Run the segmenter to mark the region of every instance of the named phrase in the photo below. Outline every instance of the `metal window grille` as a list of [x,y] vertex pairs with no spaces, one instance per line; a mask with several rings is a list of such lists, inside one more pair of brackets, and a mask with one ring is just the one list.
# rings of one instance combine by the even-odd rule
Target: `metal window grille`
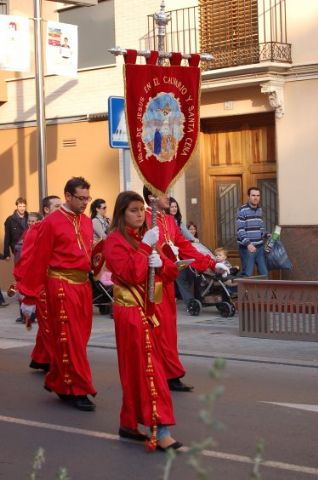
[[[291,63],[291,46],[287,41],[286,0],[199,0],[199,6],[169,11],[171,19],[166,28],[165,49],[169,51],[181,51],[185,53],[190,53],[199,51],[213,54],[215,60],[211,62],[204,62],[203,69],[214,69],[261,62],[266,61]],[[140,41],[140,49],[157,49],[157,42],[155,25],[153,15],[148,15],[148,33]]]

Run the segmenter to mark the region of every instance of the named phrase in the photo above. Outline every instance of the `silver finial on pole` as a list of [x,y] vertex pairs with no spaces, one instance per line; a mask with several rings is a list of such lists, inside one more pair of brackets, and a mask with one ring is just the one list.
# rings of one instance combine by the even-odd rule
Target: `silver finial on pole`
[[[170,14],[168,14],[165,10],[165,4],[164,0],[162,0],[160,7],[160,11],[155,13],[154,15],[154,19],[155,23],[158,28],[158,34],[157,32],[158,42],[158,51],[163,53],[166,49],[165,46],[166,26],[171,19]],[[164,59],[159,57],[158,62],[159,64],[163,64],[164,60]]]

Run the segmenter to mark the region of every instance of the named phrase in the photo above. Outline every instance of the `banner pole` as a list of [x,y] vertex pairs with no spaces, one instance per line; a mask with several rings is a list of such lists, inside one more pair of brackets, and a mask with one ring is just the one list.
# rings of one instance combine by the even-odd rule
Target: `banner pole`
[[37,151],[38,173],[39,197],[39,204],[41,209],[42,200],[47,194],[47,176],[46,153],[46,130],[45,107],[44,81],[43,68],[42,36],[42,0],[34,0],[34,31],[35,53],[35,70],[36,98],[36,109],[37,131]]
[[[158,49],[159,53],[165,51],[165,44],[166,26],[170,20],[170,16],[165,11],[165,4],[164,0],[162,0],[160,8],[160,12],[155,13],[154,18],[155,22],[158,27]],[[155,284],[155,268],[151,267],[149,268],[148,285],[148,298],[150,302],[154,302]],[[152,217],[151,218],[152,222],[152,227],[156,227],[157,220],[158,198],[153,196],[151,200]],[[158,61],[159,65],[163,65],[164,61],[164,58],[159,56]],[[152,250],[155,252],[155,249]]]

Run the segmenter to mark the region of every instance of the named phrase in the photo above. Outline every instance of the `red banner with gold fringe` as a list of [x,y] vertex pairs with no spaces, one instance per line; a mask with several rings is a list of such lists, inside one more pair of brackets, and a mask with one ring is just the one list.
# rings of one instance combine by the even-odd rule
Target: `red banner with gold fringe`
[[189,60],[189,66],[180,66],[181,54],[173,53],[170,62],[170,66],[160,66],[155,64],[158,57],[158,52],[152,52],[146,65],[135,65],[136,51],[128,51],[125,60],[125,100],[126,116],[132,157],[142,179],[151,191],[166,193],[179,176],[194,153],[197,145],[199,129],[200,83],[199,55],[193,54]]

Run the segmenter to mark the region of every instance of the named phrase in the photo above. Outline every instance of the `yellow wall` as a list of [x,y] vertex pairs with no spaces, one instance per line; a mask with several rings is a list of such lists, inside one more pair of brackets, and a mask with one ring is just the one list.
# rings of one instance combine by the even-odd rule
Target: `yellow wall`
[[[91,196],[103,198],[107,201],[109,215],[111,215],[116,197],[120,189],[119,180],[119,168],[118,151],[110,148],[108,144],[108,130],[107,121],[87,122],[49,126],[47,130],[47,149],[48,153],[47,162],[48,194],[55,194],[63,197],[63,191],[66,181],[73,176],[84,176],[91,184]],[[8,215],[12,213],[15,207],[15,200],[20,196],[26,197],[29,211],[37,211],[39,202],[38,193],[38,182],[36,152],[36,131],[34,127],[16,129],[0,130],[1,160],[0,193],[0,249],[3,250],[3,237],[4,231],[3,224]],[[9,273],[11,265],[1,261],[0,267],[1,277],[0,286],[5,289],[9,279]],[[63,147],[63,141],[73,139],[77,142],[75,147]]]

